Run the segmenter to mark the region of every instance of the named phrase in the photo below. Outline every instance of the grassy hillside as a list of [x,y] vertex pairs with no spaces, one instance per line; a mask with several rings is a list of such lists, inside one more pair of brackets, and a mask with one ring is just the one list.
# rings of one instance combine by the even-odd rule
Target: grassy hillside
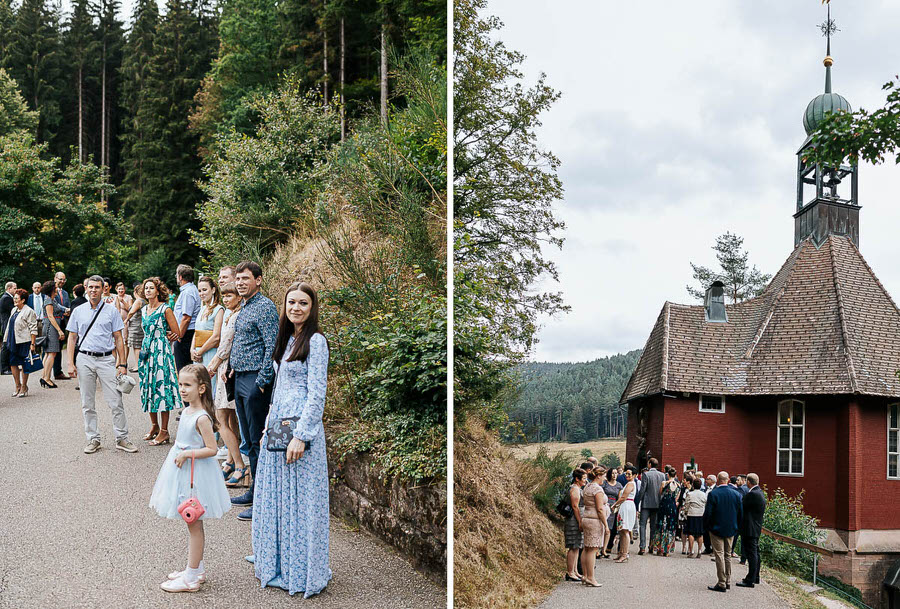
[[534,607],[557,584],[565,568],[565,558],[562,531],[537,509],[532,498],[533,491],[544,481],[545,473],[534,465],[515,459],[508,448],[500,444],[494,433],[485,430],[482,424],[470,419],[465,425],[455,428],[454,455],[454,564],[455,606],[461,608],[498,609]]

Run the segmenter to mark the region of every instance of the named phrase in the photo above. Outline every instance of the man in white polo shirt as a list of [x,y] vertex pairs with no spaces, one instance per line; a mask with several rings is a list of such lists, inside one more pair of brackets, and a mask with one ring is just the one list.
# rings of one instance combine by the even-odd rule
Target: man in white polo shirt
[[[89,307],[78,307],[72,310],[67,329],[70,333],[67,351],[69,375],[82,378],[81,392],[85,430],[88,442],[83,452],[91,455],[101,448],[97,414],[95,408],[95,394],[97,379],[101,385],[105,399],[112,412],[114,430],[116,438],[115,448],[130,453],[137,452],[137,448],[129,441],[122,394],[117,389],[117,377],[128,370],[124,361],[123,320],[115,307],[102,302],[104,280],[95,274],[86,281],[86,291]],[[78,351],[77,366],[75,357],[76,347]]]

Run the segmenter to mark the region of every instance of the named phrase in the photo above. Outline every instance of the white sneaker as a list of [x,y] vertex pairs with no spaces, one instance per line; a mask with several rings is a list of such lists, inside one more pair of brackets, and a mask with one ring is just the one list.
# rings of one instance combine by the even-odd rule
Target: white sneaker
[[[175,580],[181,577],[184,573],[184,571],[176,571],[171,573],[167,575],[168,580]],[[206,579],[205,575],[205,571],[198,575],[198,583],[205,583]]]
[[192,584],[187,583],[181,574],[175,579],[164,582],[159,586],[165,591],[174,593],[181,592],[197,592],[200,588],[200,581],[195,582]]
[[217,454],[215,455],[216,459],[227,459],[228,455],[228,451],[227,447],[223,446],[223,447],[219,448]]

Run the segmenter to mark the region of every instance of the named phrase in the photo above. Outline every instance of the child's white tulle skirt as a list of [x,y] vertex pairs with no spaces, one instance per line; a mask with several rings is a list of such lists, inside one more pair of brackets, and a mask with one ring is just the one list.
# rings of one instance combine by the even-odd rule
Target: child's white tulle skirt
[[[182,449],[176,444],[170,450],[162,466],[151,495],[149,505],[161,516],[174,519],[182,518],[177,510],[178,506],[191,496],[190,482],[191,478],[191,459],[187,459],[180,469],[175,463],[175,457]],[[222,471],[215,457],[194,460],[194,486],[193,495],[197,497],[206,511],[200,519],[219,518],[231,508],[230,496],[225,485]]]

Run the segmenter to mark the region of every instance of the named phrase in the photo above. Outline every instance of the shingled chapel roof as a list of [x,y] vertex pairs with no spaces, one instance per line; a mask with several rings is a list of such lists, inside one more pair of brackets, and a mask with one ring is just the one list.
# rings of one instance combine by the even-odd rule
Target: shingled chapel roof
[[666,392],[687,392],[718,395],[856,394],[900,397],[900,381],[896,373],[900,368],[900,311],[851,240],[831,234],[818,248],[810,238],[799,244],[760,296],[727,307],[727,323],[706,322],[704,307],[665,303],[621,399],[623,403],[638,397]]

